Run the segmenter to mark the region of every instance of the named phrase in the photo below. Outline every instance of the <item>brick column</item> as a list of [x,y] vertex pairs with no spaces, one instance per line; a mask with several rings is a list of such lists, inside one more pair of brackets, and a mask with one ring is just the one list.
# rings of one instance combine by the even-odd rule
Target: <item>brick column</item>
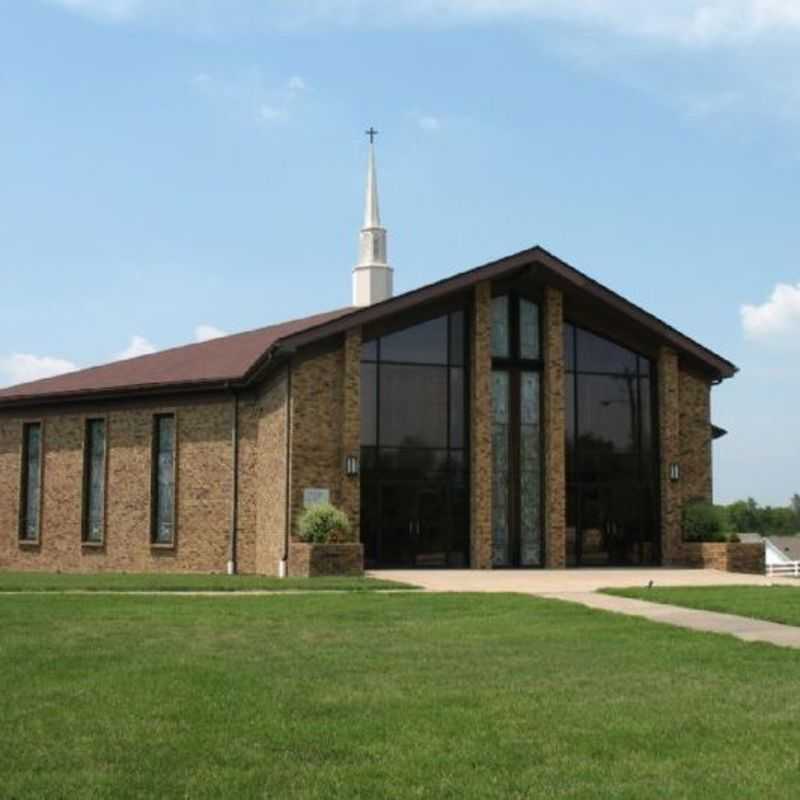
[[545,566],[549,568],[563,568],[566,564],[566,522],[565,403],[563,336],[563,297],[560,290],[546,288],[545,293],[542,324],[544,365],[543,380],[544,468],[544,531],[546,548]]
[[677,353],[663,346],[659,353],[657,380],[658,384],[660,465],[661,531],[662,564],[666,566],[680,564],[682,556],[681,495],[680,483],[671,481],[669,475],[669,467],[671,463],[680,463],[680,413],[679,390],[679,370]]
[[351,521],[353,541],[360,542],[360,475],[350,476],[345,475],[345,457],[350,456],[360,457],[360,435],[361,417],[360,398],[361,350],[362,334],[360,327],[347,331],[345,340],[343,384],[340,473],[341,477],[340,504]]
[[471,330],[471,360],[470,457],[471,461],[470,522],[471,564],[473,568],[486,569],[491,568],[492,556],[492,473],[491,404],[491,283],[487,281],[475,286]]

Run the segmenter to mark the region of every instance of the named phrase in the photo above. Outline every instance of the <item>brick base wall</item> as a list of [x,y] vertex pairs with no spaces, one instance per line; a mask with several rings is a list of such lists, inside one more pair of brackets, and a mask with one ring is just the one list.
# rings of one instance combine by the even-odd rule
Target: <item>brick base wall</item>
[[363,576],[363,546],[359,543],[335,544],[313,544],[293,542],[290,544],[289,567],[289,572],[292,577],[347,576]]
[[763,574],[765,570],[765,557],[763,544],[739,543],[716,543],[706,542],[700,543],[683,543],[683,559],[686,566],[713,569],[730,572],[754,574]]

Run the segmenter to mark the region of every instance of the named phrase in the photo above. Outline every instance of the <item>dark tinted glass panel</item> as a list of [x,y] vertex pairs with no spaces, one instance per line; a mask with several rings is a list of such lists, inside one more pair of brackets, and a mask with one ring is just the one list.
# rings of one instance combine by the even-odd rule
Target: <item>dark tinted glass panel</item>
[[636,448],[635,423],[637,411],[637,388],[635,379],[614,376],[596,375],[578,375],[578,426],[581,449],[604,449],[615,451],[634,452]]
[[[650,362],[593,334],[575,328],[578,345],[577,372],[568,375],[566,388],[568,485],[567,490],[567,546],[569,563],[588,565],[657,563],[659,557],[657,505],[654,500],[657,472]],[[569,347],[571,332],[569,325],[565,329],[565,347]],[[593,372],[612,373],[599,376]]]
[[650,482],[655,480],[655,467],[656,451],[653,428],[653,409],[651,380],[643,377],[640,382],[641,414],[641,452],[643,468],[643,479]]
[[640,468],[638,455],[634,453],[624,453],[616,452],[610,449],[588,449],[581,447],[580,439],[575,468],[574,478],[583,483],[599,483],[627,481],[638,481]]
[[466,452],[463,450],[452,450],[450,453],[450,471],[455,475],[459,475],[465,473],[468,468],[466,461]]
[[565,365],[567,370],[573,370],[575,367],[574,348],[575,344],[575,327],[568,323],[564,325],[564,353]]
[[447,368],[393,365],[382,363],[380,371],[380,446],[431,447],[447,447]]
[[447,315],[416,325],[381,338],[381,361],[388,361],[431,364],[447,364],[448,322]]
[[378,357],[377,339],[372,339],[362,343],[361,357],[363,361],[376,361]]
[[465,391],[464,380],[464,370],[460,368],[450,368],[450,447],[460,448],[464,446],[464,427],[465,423],[464,408]]
[[175,426],[174,416],[158,415],[155,421],[155,454],[154,464],[156,472],[154,484],[155,494],[155,505],[153,539],[155,543],[164,544],[172,543],[174,536],[174,506]]
[[105,467],[106,447],[105,424],[104,420],[91,420],[87,422],[86,433],[86,513],[84,536],[86,542],[100,543],[103,538],[104,506],[105,496]]
[[583,372],[603,372],[629,374],[635,374],[637,370],[637,358],[634,353],[608,340],[581,329],[577,329],[577,369]]
[[466,359],[465,348],[466,335],[465,334],[465,314],[461,310],[450,314],[450,363],[454,365],[463,365]]
[[396,478],[413,479],[424,479],[431,476],[447,472],[448,468],[448,459],[446,450],[408,448],[392,448],[382,447],[379,452],[379,470]]
[[576,410],[575,401],[575,376],[572,374],[567,374],[565,380],[565,416],[566,438],[566,461],[567,475],[572,474],[574,468],[575,448],[575,414]]
[[568,566],[576,566],[578,563],[578,554],[577,550],[578,536],[577,528],[578,512],[577,508],[578,492],[573,484],[568,484],[566,494],[566,539],[567,561]]
[[361,364],[361,445],[366,446],[377,445],[377,364]]
[[376,447],[361,447],[361,473],[367,473],[377,469],[378,459],[377,455],[378,451]]
[[39,538],[41,495],[41,461],[42,457],[41,424],[37,423],[31,423],[24,426],[23,434],[24,438],[23,446],[24,450],[23,493],[23,516],[21,532],[21,539],[29,541],[35,541]]
[[458,568],[468,567],[469,563],[469,521],[468,494],[465,486],[454,486],[451,490],[451,507],[452,529],[451,545],[448,560],[448,566]]

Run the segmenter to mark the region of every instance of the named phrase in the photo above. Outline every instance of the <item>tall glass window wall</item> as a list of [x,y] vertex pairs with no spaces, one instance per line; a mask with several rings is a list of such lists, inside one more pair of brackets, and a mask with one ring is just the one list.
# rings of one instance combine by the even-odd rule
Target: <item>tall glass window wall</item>
[[657,455],[654,430],[654,371],[650,360],[605,338],[571,324],[566,324],[564,330],[566,368],[567,464],[567,529],[568,563],[574,565],[654,564],[658,562]]
[[363,343],[361,372],[362,534],[368,564],[419,566],[467,566],[469,541],[467,497],[468,478],[467,435],[466,314],[460,309],[372,339]]

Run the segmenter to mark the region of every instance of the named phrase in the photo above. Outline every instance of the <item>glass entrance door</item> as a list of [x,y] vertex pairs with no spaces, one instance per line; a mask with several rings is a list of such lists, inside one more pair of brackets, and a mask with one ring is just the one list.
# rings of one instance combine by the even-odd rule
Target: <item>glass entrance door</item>
[[372,487],[376,507],[367,509],[368,516],[363,521],[370,535],[365,541],[367,563],[372,566],[417,568],[430,567],[467,566],[467,532],[463,524],[463,514],[459,513],[459,495],[444,482],[432,483],[388,481]]

